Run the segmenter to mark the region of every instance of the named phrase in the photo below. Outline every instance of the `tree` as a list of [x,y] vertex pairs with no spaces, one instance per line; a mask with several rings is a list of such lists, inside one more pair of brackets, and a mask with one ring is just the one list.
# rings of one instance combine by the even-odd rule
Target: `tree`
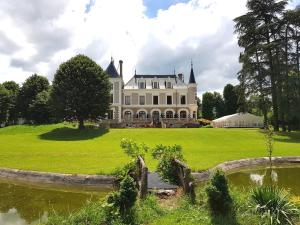
[[27,79],[21,88],[20,91],[17,101],[18,108],[22,116],[27,120],[31,120],[33,117],[30,113],[29,109],[30,105],[35,100],[37,95],[41,92],[46,91],[49,89],[49,82],[46,77],[40,76],[36,74],[33,74],[32,76]]
[[[265,80],[269,81],[270,92],[272,97],[272,105],[274,121],[274,128],[277,132],[279,129],[279,114],[281,97],[284,96],[282,93],[284,87],[281,81],[282,73],[283,63],[282,44],[283,36],[281,32],[282,28],[281,20],[287,3],[286,0],[277,1],[275,0],[248,0],[247,3],[248,12],[234,20],[236,23],[235,29],[239,39],[239,45],[244,48],[242,55],[244,55],[246,60],[255,66],[255,70],[249,73],[252,80],[256,80],[258,85],[262,85]],[[242,70],[248,67],[249,69],[249,63],[246,63]],[[258,86],[258,89],[262,90],[262,87]]]
[[215,104],[214,95],[212,94],[213,93],[207,92],[203,94],[202,99],[202,117],[206,119],[210,120],[214,119],[214,108]]
[[0,84],[0,124],[7,122],[8,117],[9,107],[10,99],[9,92],[4,86]]
[[47,123],[50,122],[50,117],[51,111],[49,102],[50,98],[50,94],[49,91],[43,91],[39,93],[36,96],[29,105],[29,107],[28,111],[30,116],[30,120],[31,120],[35,123],[39,124],[43,123]]
[[219,118],[225,115],[225,106],[223,98],[220,93],[216,92],[213,93],[214,97],[214,101],[215,113],[216,113],[215,117],[218,118]]
[[201,118],[202,114],[201,116],[202,109],[202,105],[201,100],[198,96],[197,98],[197,108],[198,106],[197,114],[197,118]]
[[110,90],[111,86],[108,77],[101,67],[99,66],[92,60],[86,56],[82,55],[77,55],[66,62],[60,65],[54,77],[53,84],[52,97],[54,105],[60,117],[68,120],[73,119],[79,121],[79,129],[84,129],[84,120],[89,119],[96,119],[97,117],[104,116],[109,108]]
[[18,118],[19,117],[17,109],[17,99],[19,92],[20,88],[18,84],[16,82],[12,81],[6,81],[8,82],[4,82],[3,85],[9,92],[9,100],[10,98],[9,105],[9,113],[8,111],[9,116],[8,118],[9,122],[10,122],[14,123]]
[[226,113],[226,115],[228,115],[236,113],[238,108],[238,97],[236,89],[233,85],[229,84],[227,84],[224,88],[223,94],[225,107]]

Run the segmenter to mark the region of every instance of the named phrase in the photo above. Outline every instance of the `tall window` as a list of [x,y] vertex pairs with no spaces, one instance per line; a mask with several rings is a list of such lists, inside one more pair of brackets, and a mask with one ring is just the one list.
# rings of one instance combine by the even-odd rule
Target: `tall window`
[[146,83],[144,82],[139,82],[139,89],[146,89]]
[[166,114],[166,118],[173,118],[173,112],[171,111],[167,111]]
[[180,118],[187,118],[187,115],[186,111],[180,111]]
[[173,88],[172,87],[172,83],[171,82],[167,82],[166,84],[166,88],[169,89]]
[[172,96],[167,96],[167,105],[172,105]]
[[113,100],[113,94],[110,94],[110,103],[111,103],[115,102]]
[[181,97],[181,104],[184,105],[186,104],[186,97],[187,96],[183,95]]
[[158,105],[158,96],[153,96],[153,105]]
[[138,113],[138,117],[141,118],[146,118],[146,112],[145,111],[141,111]]
[[139,101],[140,105],[145,105],[145,96],[139,96]]
[[159,87],[159,83],[157,82],[153,82],[153,89],[158,89]]
[[131,111],[125,111],[124,118],[126,119],[130,119],[132,115],[131,116]]
[[108,119],[113,119],[113,110],[108,110]]
[[125,105],[130,105],[131,104],[130,97],[131,96],[125,96]]

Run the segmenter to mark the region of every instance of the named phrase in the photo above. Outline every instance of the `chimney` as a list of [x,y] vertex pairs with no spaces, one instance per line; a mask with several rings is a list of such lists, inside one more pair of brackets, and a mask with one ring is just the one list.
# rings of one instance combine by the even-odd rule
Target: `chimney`
[[181,72],[179,75],[178,73],[178,77],[183,83],[184,81],[184,76]]
[[123,78],[123,61],[121,60],[119,60],[120,76]]

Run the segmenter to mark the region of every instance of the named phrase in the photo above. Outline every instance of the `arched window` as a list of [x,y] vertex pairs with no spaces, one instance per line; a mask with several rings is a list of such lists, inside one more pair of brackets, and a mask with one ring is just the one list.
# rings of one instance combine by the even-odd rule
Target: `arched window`
[[166,114],[166,118],[173,118],[173,112],[171,111],[167,111]]
[[144,118],[142,119],[146,118],[146,112],[144,111],[140,111],[138,114],[139,119],[140,118]]
[[124,116],[125,119],[129,119],[133,116],[132,115],[131,111],[125,111]]
[[187,118],[187,115],[186,111],[180,111],[180,118]]

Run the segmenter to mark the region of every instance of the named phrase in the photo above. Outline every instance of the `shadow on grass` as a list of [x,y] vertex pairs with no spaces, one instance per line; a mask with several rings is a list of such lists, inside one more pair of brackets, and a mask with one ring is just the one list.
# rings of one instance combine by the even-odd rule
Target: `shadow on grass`
[[[277,134],[274,136],[274,140],[277,142],[294,143],[300,143],[300,133],[299,131],[295,131],[293,132],[278,132],[274,133]],[[260,130],[260,132],[264,134],[264,130]]]
[[214,225],[241,225],[238,222],[236,218],[236,214],[234,213],[230,214],[232,215],[211,215],[211,224]]
[[108,129],[104,129],[85,127],[87,128],[82,130],[66,127],[62,127],[64,128],[58,128],[46,133],[39,135],[39,138],[43,140],[63,141],[77,141],[93,139],[101,136],[104,135],[110,131]]

